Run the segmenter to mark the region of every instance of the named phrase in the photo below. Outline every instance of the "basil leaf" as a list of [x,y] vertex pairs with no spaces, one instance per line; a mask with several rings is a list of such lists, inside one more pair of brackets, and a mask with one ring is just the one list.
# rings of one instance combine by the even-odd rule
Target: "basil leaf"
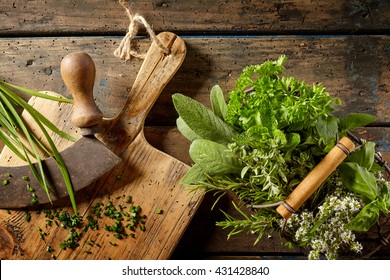
[[188,140],[193,141],[196,139],[200,139],[201,137],[194,132],[185,122],[180,116],[176,121],[176,124],[178,129],[184,137],[186,137]]
[[231,127],[218,117],[209,109],[201,103],[181,94],[174,94],[172,98],[175,108],[179,114],[179,115],[193,132],[198,135],[202,138],[205,139],[222,144],[228,144],[231,140],[235,133],[232,127]]
[[226,104],[222,89],[217,85],[215,85],[211,90],[210,94],[210,98],[212,109],[215,115],[219,117],[224,120],[226,118],[227,114],[227,104]]
[[352,221],[348,223],[346,227],[351,230],[355,231],[359,231],[362,232],[367,231],[378,221],[380,212],[379,213],[379,209],[376,204],[378,202],[375,200],[365,206]]
[[355,151],[348,156],[346,160],[347,161],[355,162],[361,166],[366,168],[370,171],[372,169],[375,158],[375,143],[373,142],[366,142],[361,148]]
[[371,201],[375,200],[378,194],[378,191],[376,181],[374,174],[367,170],[367,168],[359,166],[356,162],[346,162],[341,164],[339,168],[340,172],[340,176],[343,184],[350,190],[355,193],[363,196],[367,198]]
[[237,158],[234,153],[229,150],[226,146],[218,143],[207,140],[201,139],[196,139],[190,146],[189,153],[193,161],[209,175],[219,175],[233,173],[240,174],[243,166],[242,166]]
[[200,165],[194,164],[181,180],[181,182],[180,183],[185,186],[191,186],[199,183],[206,180],[207,177],[206,176],[203,169],[198,166]]
[[316,123],[316,129],[319,134],[320,137],[324,140],[325,144],[328,144],[336,135],[338,131],[338,119],[331,115],[327,115],[329,116],[323,116],[319,117]]
[[390,211],[390,184],[385,184],[382,186],[381,193],[378,198],[379,202],[379,207],[382,212],[386,214],[388,214]]
[[354,113],[356,114],[350,114],[340,119],[340,130],[343,131],[351,130],[356,128],[365,126],[370,123],[374,122],[376,119],[376,117],[368,114],[358,113]]

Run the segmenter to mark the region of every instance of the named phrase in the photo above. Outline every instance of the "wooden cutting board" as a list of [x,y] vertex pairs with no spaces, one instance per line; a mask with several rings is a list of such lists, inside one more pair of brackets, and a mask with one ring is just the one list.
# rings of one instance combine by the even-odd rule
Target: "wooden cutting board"
[[[97,180],[94,184],[77,194],[78,211],[86,224],[88,215],[93,216],[92,209],[99,202],[106,206],[110,201],[118,210],[121,204],[125,213],[131,204],[125,201],[131,195],[133,205],[142,207],[141,215],[146,215],[144,232],[139,226],[134,232],[126,229],[126,233],[134,233],[135,237],[126,236],[122,239],[116,238],[112,232],[107,231],[104,227],[113,225],[116,221],[103,215],[98,221],[99,229],[83,232],[77,248],[62,250],[58,245],[70,236],[70,230],[56,224],[54,219],[47,218],[43,212],[29,211],[32,221],[26,222],[26,210],[0,210],[0,259],[166,259],[170,257],[201,201],[202,195],[191,193],[179,183],[189,166],[149,145],[145,139],[143,129],[145,118],[162,90],[180,66],[185,56],[186,51],[184,40],[172,33],[164,32],[157,36],[171,52],[167,55],[153,42],[121,113],[112,119],[104,120],[103,130],[95,136],[123,160],[115,169]],[[70,123],[72,105],[34,98],[30,98],[30,104],[63,130],[79,138],[79,130]],[[0,164],[9,166],[22,164],[7,148],[4,148],[0,157]],[[60,151],[73,143],[53,137]],[[62,211],[73,212],[67,201],[63,201]],[[26,114],[23,114],[27,121],[31,121]],[[48,225],[48,220],[52,220],[52,224]],[[32,129],[35,130],[34,126],[31,122]],[[48,252],[51,247],[54,251]],[[160,208],[163,213],[158,213]]]

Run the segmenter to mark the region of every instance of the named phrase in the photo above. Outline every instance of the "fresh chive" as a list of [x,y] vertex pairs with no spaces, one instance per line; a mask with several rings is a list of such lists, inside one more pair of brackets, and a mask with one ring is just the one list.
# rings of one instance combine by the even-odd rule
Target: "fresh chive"
[[[64,162],[53,141],[49,135],[46,129],[47,128],[64,138],[75,142],[77,139],[59,129],[35,109],[19,96],[12,91],[11,88],[16,89],[31,95],[52,100],[71,103],[71,99],[55,97],[3,82],[0,82],[0,124],[6,132],[0,130],[0,139],[4,144],[8,146],[10,150],[23,160],[28,163],[34,176],[45,191],[50,201],[51,200],[41,159],[37,149],[42,149],[49,153],[54,158],[63,177],[70,199],[74,212],[77,213],[77,209],[73,189],[68,171]],[[42,132],[49,144],[51,151],[47,151],[43,144],[31,133],[14,107],[14,104],[21,106],[24,110],[28,112],[42,131]],[[26,148],[20,138],[20,133],[27,141],[30,148]],[[29,157],[32,156],[37,162],[37,170]]]
[[30,192],[34,192],[35,191],[31,186],[30,184],[27,184],[27,190]]
[[57,97],[49,95],[36,91],[32,90],[19,86],[15,85],[5,82],[0,82],[3,84],[9,87],[11,87],[25,93],[28,93],[29,95],[47,99],[60,102],[69,103],[73,103],[73,101],[74,100],[63,97]]
[[40,239],[43,240],[44,240],[45,236],[47,236],[47,233],[45,232],[38,226],[37,229],[39,233]]
[[25,213],[25,220],[26,222],[30,222],[31,220],[31,215],[27,210]]
[[31,204],[34,205],[38,203],[38,201],[34,196],[30,201]]

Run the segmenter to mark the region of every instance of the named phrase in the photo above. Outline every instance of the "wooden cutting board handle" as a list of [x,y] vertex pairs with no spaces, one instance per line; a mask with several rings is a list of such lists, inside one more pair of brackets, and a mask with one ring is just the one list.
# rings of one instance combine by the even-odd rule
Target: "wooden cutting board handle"
[[329,176],[354,148],[355,146],[353,142],[349,139],[347,137],[343,137],[339,142],[321,161],[294,190],[284,201],[284,203],[278,206],[277,211],[280,215],[286,219],[288,219],[293,213],[299,209],[302,205],[314,192]]
[[[115,117],[111,119],[104,119],[102,125],[105,134],[111,136],[113,141],[120,141],[119,138],[126,138],[125,141],[131,142],[143,129],[145,119],[147,115],[162,91],[180,67],[186,55],[186,48],[184,40],[175,34],[170,32],[160,32],[157,36],[161,43],[169,50],[169,55],[154,41],[150,47],[143,63],[139,71],[122,111]],[[105,140],[110,142],[110,139]]]

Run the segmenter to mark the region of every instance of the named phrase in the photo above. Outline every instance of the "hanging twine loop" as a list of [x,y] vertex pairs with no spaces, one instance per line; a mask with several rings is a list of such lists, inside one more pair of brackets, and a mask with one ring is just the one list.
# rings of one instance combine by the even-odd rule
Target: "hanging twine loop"
[[162,50],[165,55],[169,54],[169,49],[165,47],[157,37],[153,30],[149,24],[145,19],[145,18],[137,13],[133,14],[130,7],[125,0],[119,0],[119,4],[120,4],[124,7],[130,22],[127,33],[120,43],[119,47],[115,50],[114,55],[125,61],[129,60],[133,57],[143,59],[146,57],[146,53],[139,53],[134,47],[133,42],[135,37],[138,33],[141,26],[144,26],[150,37],[152,41],[156,43]]

